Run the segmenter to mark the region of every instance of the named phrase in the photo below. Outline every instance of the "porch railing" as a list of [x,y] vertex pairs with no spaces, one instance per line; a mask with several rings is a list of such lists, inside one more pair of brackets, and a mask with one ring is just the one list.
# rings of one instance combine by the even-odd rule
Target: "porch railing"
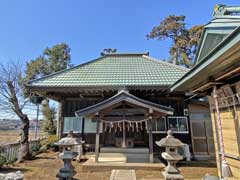
[[[15,161],[17,159],[19,150],[21,146],[21,143],[20,142],[16,142],[14,143],[10,143],[2,145],[0,145],[0,155],[6,158],[6,161],[11,162]],[[31,153],[32,151],[32,150],[40,146],[40,144],[41,140],[45,139],[43,138],[39,139],[31,140],[29,142],[29,147]]]

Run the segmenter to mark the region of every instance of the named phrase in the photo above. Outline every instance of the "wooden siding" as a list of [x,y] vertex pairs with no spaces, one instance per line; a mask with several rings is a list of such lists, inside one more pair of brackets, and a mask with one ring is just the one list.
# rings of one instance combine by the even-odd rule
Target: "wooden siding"
[[225,153],[228,154],[239,155],[239,149],[237,139],[237,132],[235,130],[235,126],[233,118],[232,111],[229,111],[229,109],[226,109],[222,112],[221,112],[220,116],[222,124],[223,142],[224,140]]
[[[238,126],[236,129],[235,126],[234,119],[235,117],[233,111],[234,110],[230,107],[220,111],[220,115],[222,124],[223,139],[225,152],[226,156],[226,159],[230,167],[233,174],[233,178],[231,179],[240,179],[240,155],[239,151],[240,151],[239,147],[240,143],[237,139],[237,129],[239,130],[239,119],[238,120]],[[219,152],[218,135],[216,132],[216,115],[214,111],[213,110],[211,114],[213,130],[216,153],[216,157],[218,169],[219,170],[220,170]],[[240,117],[240,107],[238,104],[237,111],[238,117]],[[219,175],[220,175],[220,171],[219,171]]]

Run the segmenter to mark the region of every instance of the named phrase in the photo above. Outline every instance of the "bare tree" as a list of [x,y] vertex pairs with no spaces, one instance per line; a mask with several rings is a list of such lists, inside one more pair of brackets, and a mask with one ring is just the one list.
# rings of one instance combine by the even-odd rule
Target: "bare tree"
[[23,111],[24,106],[28,103],[28,99],[24,98],[24,97],[21,90],[22,83],[22,68],[19,62],[15,63],[16,62],[8,62],[10,63],[0,64],[0,107],[1,109],[5,109],[5,112],[14,113],[19,117],[22,123],[21,132],[21,139],[20,141],[21,145],[18,156],[18,162],[20,162],[26,159],[29,159],[31,156],[29,149],[29,119],[28,117]]

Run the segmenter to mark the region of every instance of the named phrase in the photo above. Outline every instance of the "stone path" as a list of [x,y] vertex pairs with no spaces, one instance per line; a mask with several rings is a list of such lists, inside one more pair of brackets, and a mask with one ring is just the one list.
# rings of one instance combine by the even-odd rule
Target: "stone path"
[[136,180],[136,177],[135,170],[118,170],[114,169],[113,171],[112,169],[110,180]]

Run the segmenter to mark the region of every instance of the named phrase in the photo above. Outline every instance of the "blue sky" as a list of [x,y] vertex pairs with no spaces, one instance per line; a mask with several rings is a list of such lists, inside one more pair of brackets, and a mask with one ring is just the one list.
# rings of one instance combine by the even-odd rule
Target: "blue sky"
[[156,40],[147,40],[145,36],[156,25],[167,16],[173,14],[186,16],[186,22],[188,27],[199,24],[204,24],[210,21],[214,5],[216,4],[237,5],[235,0],[203,0],[199,1],[195,0],[101,0],[90,0],[86,1],[80,0],[3,0],[0,1],[0,61],[5,62],[11,60],[21,60],[24,65],[27,60],[35,58],[40,55],[45,48],[63,42],[67,43],[71,49],[72,63],[76,65],[98,57],[103,48],[117,48],[119,52],[142,52],[149,51],[151,56],[160,59],[168,59],[168,50],[170,46],[170,41],[166,41],[160,42]]
[[192,0],[109,0],[101,1],[97,0],[93,1],[73,0],[25,0],[21,1],[17,0],[2,0],[0,3],[0,20],[1,24],[0,35],[0,61],[17,60],[26,61],[39,55],[45,47],[54,45],[61,42],[65,42],[70,46],[71,50],[72,62],[78,64],[98,57],[101,50],[108,47],[117,48],[119,52],[136,52],[149,51],[151,56],[161,59],[168,58],[169,41],[160,42],[156,40],[147,40],[145,35],[165,17],[171,14],[182,15],[186,15],[186,22],[188,26],[207,23],[211,18],[212,12],[214,5],[218,3],[230,5],[236,5],[236,0],[223,0],[219,1],[213,0],[202,0],[200,1]]

